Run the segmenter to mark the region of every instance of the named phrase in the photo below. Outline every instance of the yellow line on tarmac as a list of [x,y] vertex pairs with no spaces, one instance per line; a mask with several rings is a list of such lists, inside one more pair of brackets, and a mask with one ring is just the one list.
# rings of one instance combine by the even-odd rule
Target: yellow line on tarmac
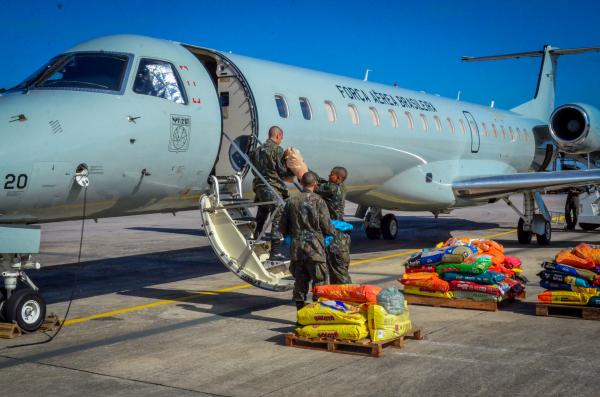
[[212,291],[204,291],[192,293],[182,297],[171,299],[161,300],[151,303],[133,306],[106,312],[99,313],[84,317],[74,318],[65,322],[65,325],[70,325],[85,322],[96,319],[109,317],[131,312],[170,304],[180,302],[191,300],[199,296],[212,295],[217,295],[223,293],[253,287],[249,284],[239,284],[234,286]]
[[[179,302],[189,301],[200,296],[213,295],[217,295],[222,293],[244,289],[252,287],[252,285],[244,283],[212,291],[205,291],[195,292],[185,296],[177,298],[161,300],[151,303],[133,306],[95,314],[88,316],[70,319],[66,321],[64,325],[71,325],[90,321],[96,319],[110,317],[131,312],[167,305]],[[356,266],[404,256],[421,251],[419,249],[413,249],[393,254],[372,258],[351,262],[350,266]],[[513,229],[512,230],[490,235],[481,236],[481,238],[493,238],[513,233],[517,230]]]

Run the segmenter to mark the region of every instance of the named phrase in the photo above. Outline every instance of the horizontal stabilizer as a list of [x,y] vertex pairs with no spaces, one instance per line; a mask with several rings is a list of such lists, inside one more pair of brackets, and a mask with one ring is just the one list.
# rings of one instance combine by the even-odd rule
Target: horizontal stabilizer
[[[466,62],[495,60],[514,59],[524,58],[531,57],[540,57],[544,55],[544,51],[529,51],[531,52],[526,52],[507,54],[487,56],[474,57],[470,56],[463,56],[461,59]],[[600,52],[600,47],[581,47],[583,48],[561,49],[555,48],[548,50],[549,55],[558,56],[591,52]]]
[[571,171],[543,172],[522,173],[474,178],[456,181],[453,184],[453,190],[456,197],[464,199],[483,199],[504,197],[511,194],[535,190],[555,190],[567,187],[574,187],[600,184],[600,169],[593,170]]

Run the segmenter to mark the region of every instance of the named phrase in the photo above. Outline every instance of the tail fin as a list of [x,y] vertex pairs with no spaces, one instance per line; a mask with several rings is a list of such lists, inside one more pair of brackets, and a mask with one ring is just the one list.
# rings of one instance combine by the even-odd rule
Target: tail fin
[[541,66],[536,91],[533,99],[522,104],[510,110],[525,116],[542,120],[548,120],[554,108],[557,58],[562,55],[574,54],[600,51],[600,47],[592,47],[568,49],[560,49],[545,45],[543,51],[537,51],[511,54],[494,56],[476,57],[462,57],[463,61],[497,60],[508,59],[515,59],[527,57],[542,57]]
[[541,65],[535,94],[533,99],[511,109],[514,112],[529,117],[542,120],[548,120],[555,106],[555,85],[556,77],[557,55],[552,53],[553,48],[545,44],[543,52]]

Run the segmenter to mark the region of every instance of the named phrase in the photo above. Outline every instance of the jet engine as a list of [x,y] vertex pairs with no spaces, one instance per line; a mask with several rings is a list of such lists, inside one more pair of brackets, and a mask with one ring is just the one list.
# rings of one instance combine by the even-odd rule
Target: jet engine
[[550,132],[560,150],[572,154],[582,154],[600,150],[600,111],[591,105],[579,103],[567,104],[557,107],[550,117]]

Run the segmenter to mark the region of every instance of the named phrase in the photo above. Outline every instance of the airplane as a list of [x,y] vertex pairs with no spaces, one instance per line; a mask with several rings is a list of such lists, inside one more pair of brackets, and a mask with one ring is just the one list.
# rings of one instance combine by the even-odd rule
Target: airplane
[[[27,331],[40,326],[46,308],[37,287],[24,271],[40,267],[30,254],[39,253],[40,223],[84,218],[98,218],[189,210],[201,207],[207,235],[220,260],[245,281],[265,289],[286,290],[291,287],[289,271],[280,267],[269,269],[264,264],[264,252],[252,251],[257,243],[239,230],[251,230],[247,201],[252,177],[246,154],[264,139],[269,126],[278,125],[285,131],[284,144],[299,148],[312,169],[324,175],[335,164],[348,168],[347,199],[360,205],[357,214],[365,217],[367,237],[394,239],[399,228],[394,214],[382,215],[381,210],[430,211],[436,215],[461,207],[481,205],[503,199],[519,214],[518,242],[529,243],[535,235],[539,244],[551,243],[550,216],[539,193],[544,190],[600,183],[600,170],[545,172],[559,150],[576,153],[600,150],[599,111],[587,104],[571,104],[554,109],[556,58],[561,55],[600,50],[596,48],[564,50],[546,46],[543,51],[466,59],[477,60],[541,56],[542,62],[535,98],[509,111],[233,54],[183,43],[132,35],[117,35],[94,39],[76,46],[55,57],[15,87],[5,90],[0,97],[0,129],[4,142],[0,154],[0,247],[5,285],[0,296],[3,316]],[[510,194],[523,193],[525,210],[520,211],[508,198]],[[221,184],[233,186],[227,200],[220,196]]]

